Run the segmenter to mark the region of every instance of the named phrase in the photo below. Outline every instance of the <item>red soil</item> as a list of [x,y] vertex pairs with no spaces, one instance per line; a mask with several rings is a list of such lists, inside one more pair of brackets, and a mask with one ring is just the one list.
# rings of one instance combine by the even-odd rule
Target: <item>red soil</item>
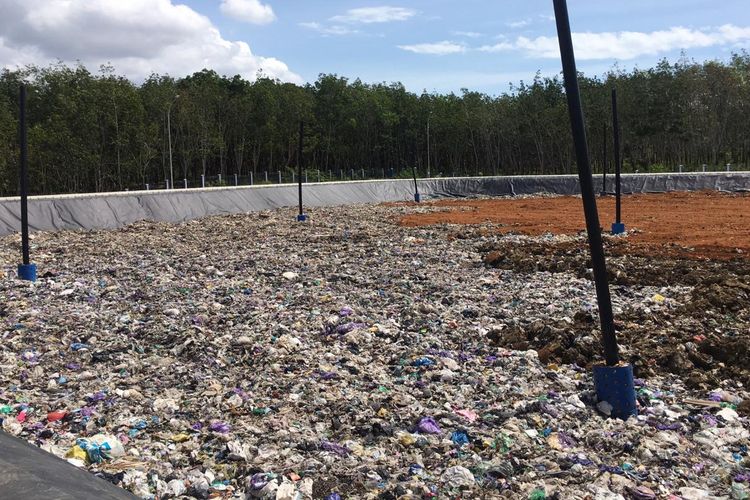
[[[750,194],[727,194],[715,192],[677,192],[662,194],[648,194],[624,196],[622,203],[622,219],[627,229],[637,231],[628,237],[628,246],[640,252],[659,250],[686,256],[726,259],[741,257],[750,258]],[[475,224],[490,223],[500,225],[498,231],[537,235],[546,233],[561,234],[573,234],[585,229],[582,202],[578,196],[546,198],[459,200],[443,200],[425,204],[437,210],[426,213],[412,213],[401,218],[399,224],[412,227],[439,224]],[[614,221],[615,203],[614,197],[597,198],[601,226],[608,231]]]

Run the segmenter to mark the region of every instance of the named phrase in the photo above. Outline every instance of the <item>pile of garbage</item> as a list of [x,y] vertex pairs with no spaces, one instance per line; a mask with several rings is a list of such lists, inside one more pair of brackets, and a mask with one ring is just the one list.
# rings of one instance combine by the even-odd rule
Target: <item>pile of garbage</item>
[[547,269],[540,253],[538,267],[486,261],[489,252],[532,245],[569,245],[565,258],[586,262],[579,236],[532,238],[498,234],[489,228],[466,230],[451,227],[401,228],[395,219],[403,213],[432,210],[429,206],[348,206],[313,210],[310,223],[295,223],[292,210],[209,218],[180,224],[141,222],[116,231],[37,233],[31,244],[41,278],[34,284],[14,279],[20,244],[15,236],[0,239],[0,264],[6,276],[0,283],[0,419],[5,430],[144,498],[391,499],[446,498],[747,498],[750,487],[750,395],[745,379],[736,378],[718,355],[704,353],[700,343],[736,335],[743,343],[749,334],[746,304],[711,314],[710,332],[695,313],[690,342],[683,343],[685,360],[711,355],[695,381],[689,373],[652,361],[676,346],[665,339],[687,324],[678,320],[696,299],[699,283],[630,282],[612,287],[615,312],[622,323],[622,349],[625,359],[642,360],[636,382],[640,416],[624,421],[608,418],[606,405],[596,405],[589,366],[600,358],[594,287],[584,268]]

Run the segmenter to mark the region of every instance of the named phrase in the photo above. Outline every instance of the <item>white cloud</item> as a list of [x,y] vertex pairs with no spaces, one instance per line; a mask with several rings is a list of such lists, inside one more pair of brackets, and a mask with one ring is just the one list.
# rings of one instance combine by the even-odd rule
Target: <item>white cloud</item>
[[[750,27],[740,27],[729,24],[716,28],[697,30],[680,27],[674,27],[667,30],[655,31],[650,33],[625,31],[621,32],[581,33],[573,33],[573,40],[577,59],[582,60],[611,59],[629,60],[645,55],[659,55],[675,50],[730,45],[750,42]],[[526,52],[529,56],[541,58],[559,58],[559,46],[557,38],[541,36],[534,38],[519,37],[514,44],[516,48]]]
[[15,67],[30,64],[44,65],[59,60],[70,63],[78,61],[95,70],[102,64],[111,63],[117,71],[135,79],[143,78],[153,72],[181,76],[206,68],[213,69],[221,74],[239,74],[248,79],[254,79],[258,71],[283,81],[302,82],[301,78],[278,59],[254,55],[246,42],[226,40],[208,18],[183,5],[174,4],[171,0],[136,0],[118,1],[94,0],[0,0],[0,66]]
[[718,31],[725,42],[729,44],[740,44],[750,42],[750,27],[739,27],[731,24],[727,24],[720,27]]
[[298,24],[301,26],[316,31],[327,36],[340,36],[360,33],[359,31],[346,26],[336,25],[323,25],[317,22],[304,22]]
[[350,9],[345,14],[332,17],[330,21],[337,23],[360,23],[364,24],[383,23],[398,21],[405,21],[411,18],[417,14],[415,10],[407,8],[386,6],[379,6],[377,7],[369,7]]
[[470,38],[479,38],[484,36],[482,33],[469,31],[455,31],[451,32],[456,36],[460,36]]
[[377,7],[369,7],[350,9],[343,14],[334,16],[329,19],[329,24],[314,22],[308,22],[300,23],[300,26],[314,30],[326,36],[337,36],[361,33],[359,30],[351,28],[345,25],[360,24],[367,24],[384,23],[400,21],[405,21],[416,15],[417,11],[408,8],[385,6],[379,6]]
[[[646,55],[661,55],[675,50],[719,46],[732,46],[741,47],[750,42],[750,27],[742,27],[729,24],[718,27],[695,30],[679,27],[647,33],[634,32],[573,33],[574,46],[578,60],[604,60],[608,59],[629,60]],[[459,43],[447,41],[409,45],[399,45],[401,49],[421,54],[444,55],[476,51],[490,53],[521,51],[530,57],[541,58],[559,58],[559,46],[557,37],[542,36],[534,38],[520,36],[513,41],[501,35],[498,43],[472,47]]]
[[410,45],[399,45],[398,47],[403,50],[419,54],[440,55],[446,55],[466,52],[467,48],[463,45],[448,41],[441,41],[443,42],[431,43],[426,43]]
[[262,4],[260,0],[222,0],[220,7],[221,11],[228,16],[246,22],[253,24],[267,24],[274,21],[276,17],[271,6]]
[[492,53],[511,51],[516,49],[516,45],[506,42],[502,42],[492,45],[485,45],[478,48],[477,50],[484,52],[494,52]]
[[506,25],[512,28],[516,29],[525,27],[529,25],[530,24],[530,20],[526,19],[524,20],[523,20],[511,22],[506,23]]

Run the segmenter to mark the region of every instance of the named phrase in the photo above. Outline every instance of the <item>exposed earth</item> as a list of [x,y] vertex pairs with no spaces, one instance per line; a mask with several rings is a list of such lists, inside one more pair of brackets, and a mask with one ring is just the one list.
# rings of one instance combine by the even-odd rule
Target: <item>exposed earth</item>
[[[636,230],[628,239],[632,253],[645,252],[654,246],[665,247],[662,251],[690,256],[730,259],[750,252],[750,193],[726,194],[715,192],[676,192],[660,194],[643,194],[622,196],[622,219],[628,230]],[[419,226],[435,224],[499,224],[501,233],[513,232],[530,235],[555,234],[573,234],[585,229],[581,198],[577,197],[551,197],[441,200],[429,204],[446,210],[410,214],[401,218],[400,223],[406,226]],[[598,197],[598,206],[602,228],[610,228],[615,219],[615,197]]]
[[[638,374],[643,377],[661,370],[685,376],[687,385],[699,386],[734,377],[748,385],[750,380],[750,195],[712,192],[624,195],[622,216],[629,233],[621,237],[604,237],[611,285],[621,291],[632,285],[669,287],[682,286],[691,287],[689,299],[678,307],[654,315],[648,310],[627,309],[616,317],[620,341],[627,349]],[[534,236],[574,235],[570,238],[532,238],[484,243],[477,247],[487,266],[519,272],[573,273],[580,277],[591,276],[581,197],[553,197],[442,200],[427,204],[431,208],[401,216],[399,224],[409,227],[452,226],[454,231],[448,238],[469,239],[495,232]],[[591,366],[601,349],[595,344],[582,345],[574,341],[582,333],[598,329],[598,316],[593,313],[576,315],[574,324],[563,328],[537,321],[495,337],[497,344],[514,349],[536,348],[543,360]],[[608,228],[614,219],[614,196],[597,199],[602,228]]]

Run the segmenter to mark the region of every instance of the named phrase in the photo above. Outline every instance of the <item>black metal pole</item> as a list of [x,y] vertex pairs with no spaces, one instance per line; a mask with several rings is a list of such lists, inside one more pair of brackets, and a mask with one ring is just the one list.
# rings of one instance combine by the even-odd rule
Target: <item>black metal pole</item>
[[608,129],[606,119],[603,125],[603,149],[602,172],[602,195],[607,195],[607,182],[606,184],[607,176],[607,162],[608,158],[607,155],[608,133]]
[[620,133],[618,112],[617,105],[617,93],[616,88],[612,88],[612,106],[613,124],[614,146],[615,174],[616,206],[616,223],[621,224],[621,162],[620,139]]
[[30,265],[29,235],[28,222],[28,192],[27,137],[26,110],[26,100],[27,94],[25,85],[20,85],[19,113],[20,139],[20,184],[21,206],[22,246],[22,256],[24,265]]
[[304,122],[300,120],[299,130],[298,153],[298,187],[299,209],[299,215],[303,215],[302,183],[302,160],[303,152],[304,130]]
[[602,333],[602,338],[606,363],[610,366],[620,363],[614,324],[610,293],[607,278],[606,265],[602,241],[600,224],[596,203],[585,129],[585,125],[578,83],[576,66],[566,0],[553,0],[567,97],[576,154],[586,223],[595,282]]
[[419,202],[420,200],[418,188],[417,179],[416,169],[414,165],[412,167],[413,178],[415,189],[415,201]]

